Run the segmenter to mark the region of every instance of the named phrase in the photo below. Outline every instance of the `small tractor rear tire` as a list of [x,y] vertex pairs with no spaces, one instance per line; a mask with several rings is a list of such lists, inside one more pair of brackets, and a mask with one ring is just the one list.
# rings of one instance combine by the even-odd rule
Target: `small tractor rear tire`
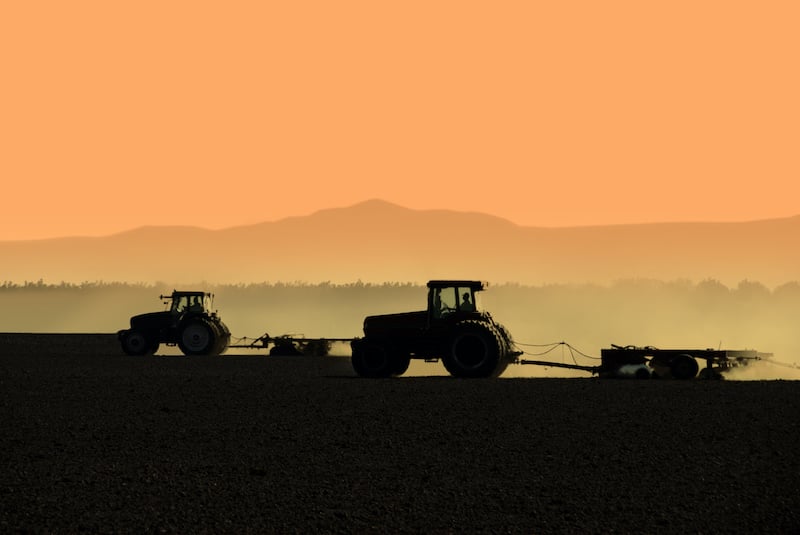
[[352,348],[352,356],[351,360],[354,371],[361,377],[374,378],[381,378],[390,377],[394,372],[393,361],[387,348],[380,344],[365,342],[353,343]]
[[213,354],[216,348],[217,340],[216,330],[212,324],[201,318],[197,318],[187,321],[179,330],[179,339],[178,344],[183,354],[188,356],[199,355],[208,355]]
[[127,355],[136,356],[142,356],[154,353],[153,344],[157,350],[158,342],[154,343],[148,340],[147,336],[139,330],[132,329],[123,333],[120,338],[122,349]]
[[496,332],[490,327],[482,323],[473,321],[464,321],[456,326],[456,333],[443,359],[443,363],[448,372],[454,377],[469,378],[482,378],[496,376],[506,368],[501,361],[501,343]]
[[223,354],[227,351],[230,340],[230,331],[224,323],[218,318],[210,324],[214,327],[216,339],[216,344],[212,354],[215,355],[219,355]]

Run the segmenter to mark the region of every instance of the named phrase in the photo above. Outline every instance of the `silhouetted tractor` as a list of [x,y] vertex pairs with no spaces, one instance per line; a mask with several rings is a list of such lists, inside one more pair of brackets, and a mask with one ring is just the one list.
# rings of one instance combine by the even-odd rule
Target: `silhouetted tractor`
[[168,310],[137,315],[130,318],[130,329],[118,331],[118,335],[123,351],[129,355],[152,355],[157,351],[161,342],[171,346],[177,345],[184,355],[219,355],[227,350],[230,339],[230,331],[217,314],[211,311],[213,296],[209,293],[198,291],[174,291],[171,295],[159,297],[169,306]]
[[351,341],[353,367],[358,376],[375,378],[402,375],[408,369],[411,358],[432,361],[441,359],[447,371],[454,377],[470,378],[497,377],[522,353],[514,350],[513,341],[504,327],[493,320],[489,313],[477,310],[474,295],[486,288],[481,281],[435,280],[428,283],[428,307],[425,311],[369,316],[364,321],[364,337]]

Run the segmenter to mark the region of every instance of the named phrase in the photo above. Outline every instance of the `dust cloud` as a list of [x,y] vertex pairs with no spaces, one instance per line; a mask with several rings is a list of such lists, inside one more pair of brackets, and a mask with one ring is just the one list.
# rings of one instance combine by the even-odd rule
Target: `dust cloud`
[[[555,285],[527,286],[512,284],[491,285],[480,297],[478,304],[506,327],[525,354],[522,358],[593,366],[599,364],[600,349],[614,344],[674,348],[754,349],[772,353],[777,364],[766,362],[733,371],[728,378],[742,380],[800,379],[800,370],[793,367],[800,359],[800,337],[795,326],[800,308],[800,284],[792,282],[770,289],[757,282],[743,281],[732,289],[712,279],[698,282],[682,281],[628,280],[609,285]],[[426,287],[412,283],[358,284],[316,284],[182,285],[176,289],[201,289],[215,293],[215,306],[236,340],[250,340],[265,334],[272,336],[289,335],[316,338],[348,338],[362,336],[363,318],[368,315],[419,310],[426,308]],[[120,283],[48,284],[32,283],[0,285],[0,332],[115,332],[128,327],[129,316],[165,309],[158,296],[172,292],[172,284],[137,285]],[[589,372],[551,367],[512,365],[502,377],[591,377]],[[408,373],[412,375],[446,375],[442,364],[414,361]],[[332,354],[349,356],[348,344],[334,344]],[[546,345],[566,341],[576,352],[561,344],[543,355]]]
[[752,380],[800,380],[800,367],[796,364],[788,364],[775,355],[773,363],[772,359],[755,362],[751,365],[743,367],[735,368],[726,374],[726,379],[743,381]]

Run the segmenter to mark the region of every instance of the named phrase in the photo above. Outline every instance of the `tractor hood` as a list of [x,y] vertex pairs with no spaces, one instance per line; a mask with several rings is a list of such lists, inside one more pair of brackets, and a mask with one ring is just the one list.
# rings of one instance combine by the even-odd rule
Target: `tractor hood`
[[159,328],[171,324],[171,313],[168,311],[163,311],[161,312],[155,312],[142,314],[131,317],[130,324],[132,329],[146,329]]
[[428,319],[427,311],[411,312],[369,316],[364,319],[364,336],[380,338],[386,336],[402,336],[405,332],[413,336],[417,335],[427,327]]

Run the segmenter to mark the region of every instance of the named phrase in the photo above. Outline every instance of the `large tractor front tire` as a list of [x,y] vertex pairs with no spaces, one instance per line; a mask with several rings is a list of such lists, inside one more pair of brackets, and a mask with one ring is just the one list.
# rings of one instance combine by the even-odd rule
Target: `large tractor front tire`
[[144,333],[136,329],[132,329],[121,333],[120,340],[122,349],[125,354],[133,356],[152,355],[158,347],[158,342],[154,342],[148,339]]
[[360,341],[355,341],[351,344],[352,350],[352,355],[351,362],[354,370],[360,377],[375,378],[382,378],[389,377],[394,373],[393,362],[389,351],[384,346],[379,344]]
[[178,345],[183,354],[188,356],[205,355],[213,354],[216,348],[217,340],[216,329],[210,323],[203,319],[197,318],[188,321],[180,328]]
[[471,321],[465,321],[455,326],[456,332],[443,359],[444,366],[452,376],[462,378],[482,378],[496,376],[503,372],[507,364],[501,361],[502,355],[502,346],[499,336],[492,327],[479,322]]

